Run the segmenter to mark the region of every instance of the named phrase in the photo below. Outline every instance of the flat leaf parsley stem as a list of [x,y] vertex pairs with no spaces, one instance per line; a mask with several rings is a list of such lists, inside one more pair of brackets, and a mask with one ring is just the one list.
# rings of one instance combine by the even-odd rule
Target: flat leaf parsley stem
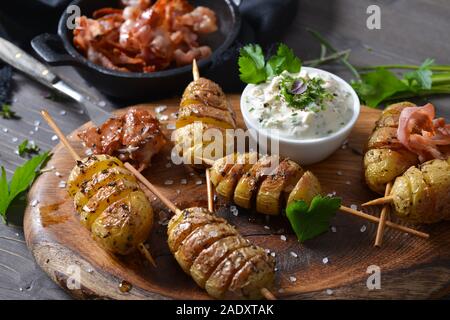
[[[407,70],[416,70],[420,68],[420,66],[412,65],[378,65],[376,66],[359,66],[355,68],[358,70],[363,71],[367,71],[374,70],[382,68],[385,69],[389,69],[394,70],[392,69]],[[443,72],[450,72],[450,66],[440,65],[434,65],[429,67],[430,71]]]
[[409,92],[399,93],[392,96],[386,99],[388,101],[395,100],[412,98],[417,97],[423,97],[431,95],[448,94],[450,94],[450,84],[449,86],[445,86],[433,88],[428,90],[421,90],[414,92]]

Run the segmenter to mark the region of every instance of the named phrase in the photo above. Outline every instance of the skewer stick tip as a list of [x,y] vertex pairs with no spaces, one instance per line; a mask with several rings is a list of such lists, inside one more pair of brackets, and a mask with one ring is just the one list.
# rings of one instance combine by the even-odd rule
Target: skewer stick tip
[[266,288],[262,288],[261,290],[261,294],[268,300],[277,300],[277,298]]
[[152,264],[152,266],[156,268],[157,266],[157,265],[154,259],[149,251],[142,242],[138,245],[138,249],[143,256]]
[[196,59],[194,59],[192,63],[193,67],[192,65],[192,69],[193,77],[194,81],[198,80],[200,77],[200,75]]
[[367,202],[361,205],[364,206],[371,206],[380,205],[389,204],[393,202],[394,201],[394,197],[392,196],[387,196],[380,198]]

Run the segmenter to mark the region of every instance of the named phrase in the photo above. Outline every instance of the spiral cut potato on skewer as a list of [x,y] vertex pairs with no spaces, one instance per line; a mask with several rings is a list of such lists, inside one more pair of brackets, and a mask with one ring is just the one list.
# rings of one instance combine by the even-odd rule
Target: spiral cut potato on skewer
[[396,179],[391,192],[391,196],[393,201],[392,206],[397,216],[412,223],[421,223],[426,224],[435,223],[444,220],[450,220],[450,157],[446,160],[432,160],[424,163],[418,167],[411,167],[401,176]]
[[263,248],[253,245],[239,234],[236,229],[224,219],[215,215],[203,208],[190,208],[178,212],[171,219],[168,226],[168,238],[169,248],[184,271],[191,276],[198,285],[206,290],[212,297],[220,299],[259,299],[263,298],[261,288],[272,288],[275,275],[275,260]]
[[374,130],[369,140],[366,152],[364,158],[365,177],[367,185],[374,191],[383,195],[387,184],[403,173],[409,168],[418,164],[419,162],[418,156],[410,151],[404,146],[400,142],[397,137],[397,132],[401,111],[408,107],[414,107],[414,104],[407,102],[404,102],[391,105],[385,109],[377,122]]
[[[226,133],[226,129],[236,129],[236,123],[235,115],[230,104],[228,103],[225,95],[219,85],[208,79],[199,77],[196,63],[194,60],[193,68],[194,80],[187,86],[181,100],[176,126],[177,130],[173,132],[172,140],[174,140],[177,147],[182,149],[177,152],[183,157],[184,163],[191,164],[195,164],[199,168],[204,168],[196,158],[203,158],[204,151],[213,143],[218,143],[222,151],[221,155],[210,154],[209,156],[216,157],[221,156],[228,153],[229,146],[234,142],[233,138],[227,138]],[[222,141],[216,141],[217,137],[222,137]]]
[[106,155],[95,155],[78,161],[71,173],[67,182],[68,193],[73,197],[75,206],[80,215],[81,222],[92,234],[93,238],[106,249],[112,253],[124,255],[129,254],[147,239],[153,224],[153,212],[151,204],[139,186],[133,174],[127,170],[119,159]]
[[317,178],[309,171],[305,171],[296,163],[288,159],[281,159],[275,155],[258,157],[257,153],[249,153],[245,154],[232,154],[225,157],[214,162],[210,170],[211,181],[215,187],[218,194],[229,201],[233,201],[238,205],[247,209],[254,207],[258,213],[270,215],[278,215],[284,207],[297,200],[301,200],[310,203],[315,196],[321,194],[321,187]]

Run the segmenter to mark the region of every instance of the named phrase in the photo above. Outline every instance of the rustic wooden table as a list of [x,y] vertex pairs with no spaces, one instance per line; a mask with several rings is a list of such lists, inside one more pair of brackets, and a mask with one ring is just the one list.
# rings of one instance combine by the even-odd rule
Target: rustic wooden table
[[[319,50],[318,44],[306,33],[305,28],[309,27],[319,31],[338,47],[342,49],[352,48],[351,61],[356,65],[365,65],[395,63],[405,63],[418,64],[428,57],[435,58],[438,63],[449,64],[450,41],[448,32],[450,11],[450,3],[445,0],[363,0],[359,1],[345,0],[300,0],[296,20],[283,40],[305,59],[317,57]],[[52,139],[53,134],[46,124],[42,121],[38,111],[43,108],[48,109],[67,134],[88,120],[76,104],[47,99],[48,90],[15,72],[13,91],[13,109],[21,116],[21,120],[8,120],[0,119],[0,164],[5,166],[9,177],[22,160],[15,152],[19,143],[25,139],[33,140],[44,150],[51,149],[58,141]],[[69,299],[68,295],[49,279],[36,265],[25,244],[20,219],[13,219],[18,226],[0,224],[0,299]],[[381,30],[370,30],[366,28],[367,8],[371,3],[381,6]],[[58,67],[54,71],[78,86],[87,86],[71,68]],[[450,98],[433,98],[440,114],[450,120]],[[348,79],[349,75],[341,66],[330,69]],[[16,208],[15,216],[20,216],[24,208]],[[92,87],[87,90],[96,91]]]

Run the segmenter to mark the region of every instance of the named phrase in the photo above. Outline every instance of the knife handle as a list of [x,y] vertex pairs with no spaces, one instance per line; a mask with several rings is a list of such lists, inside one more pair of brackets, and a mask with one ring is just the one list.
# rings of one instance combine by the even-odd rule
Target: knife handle
[[53,73],[43,64],[21,49],[15,45],[5,39],[0,37],[0,59],[4,61],[13,67],[21,71],[46,86],[50,86],[59,80],[57,76]]

